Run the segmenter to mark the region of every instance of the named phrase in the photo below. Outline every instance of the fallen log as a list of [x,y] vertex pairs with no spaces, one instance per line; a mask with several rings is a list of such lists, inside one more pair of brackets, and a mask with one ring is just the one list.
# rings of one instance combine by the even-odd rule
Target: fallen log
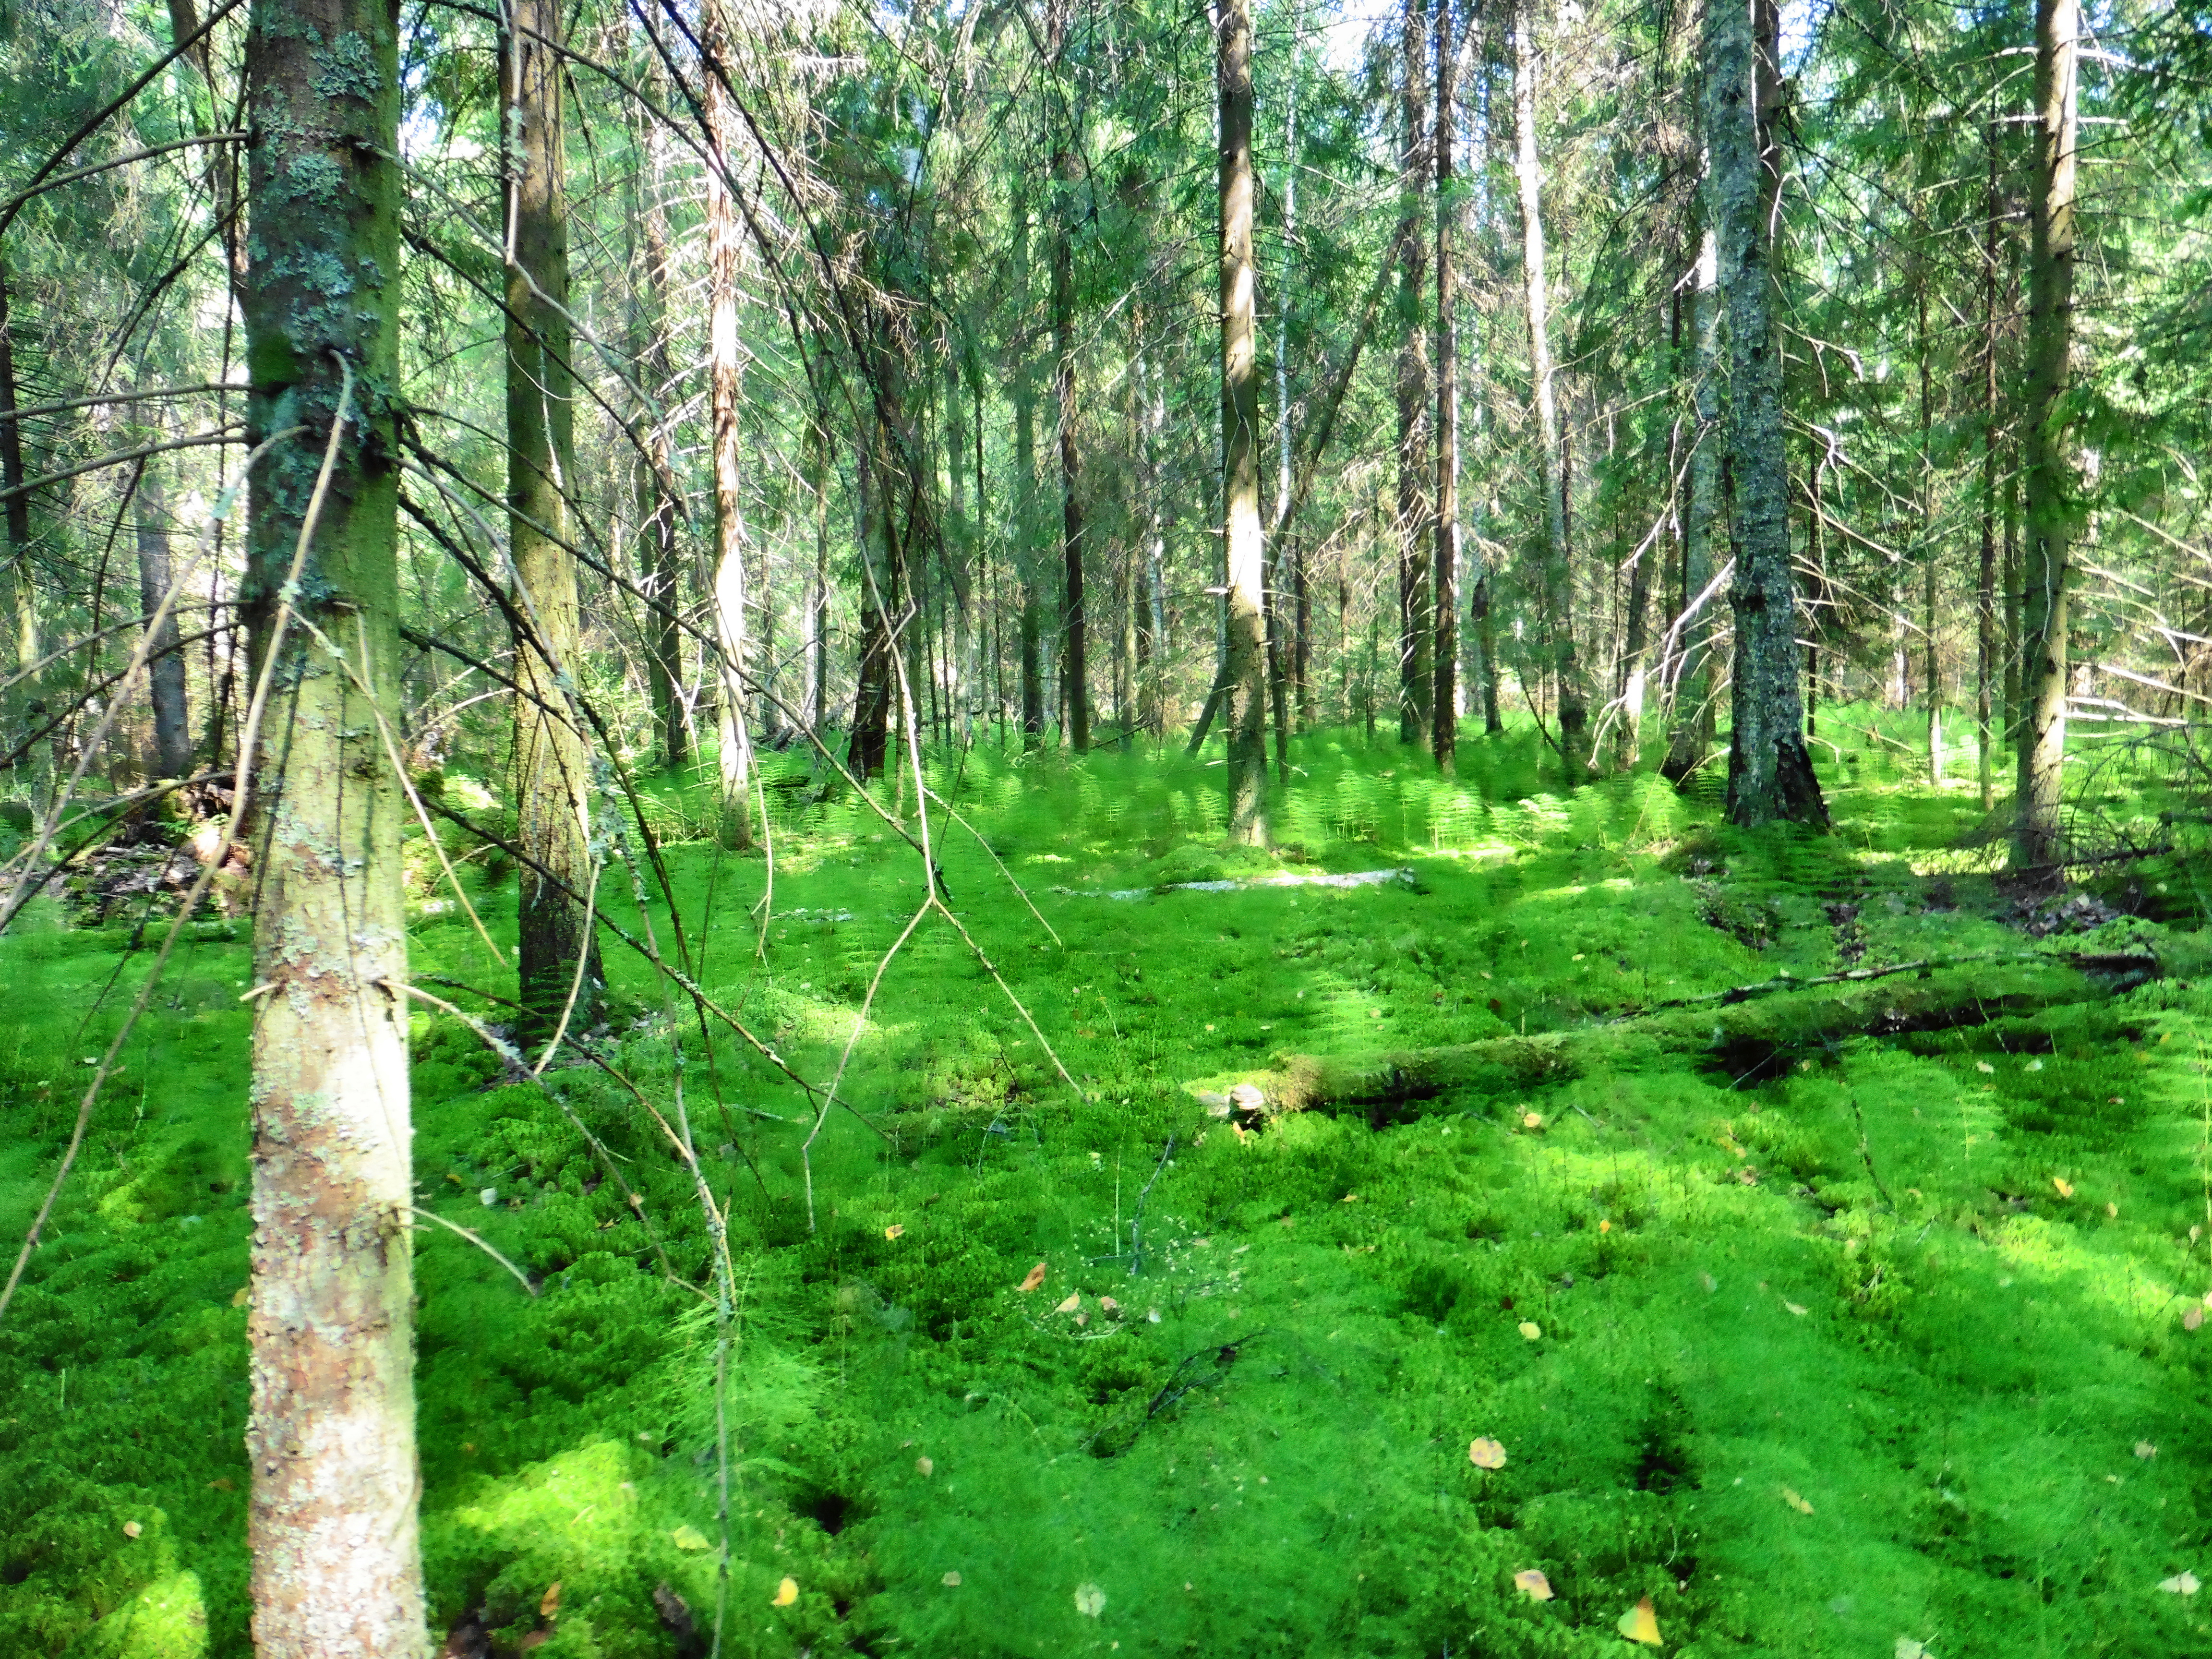
[[1366,1109],[1379,1121],[1409,1115],[1402,1109],[1443,1096],[1511,1096],[1590,1074],[1639,1070],[1669,1056],[1701,1055],[1749,1072],[1762,1069],[1775,1055],[1823,1047],[1848,1038],[1950,1029],[2079,1002],[2108,993],[2116,976],[2133,982],[2160,973],[2160,957],[2148,952],[2071,955],[2045,951],[1929,961],[1803,979],[1781,977],[1618,1020],[1567,1030],[1352,1055],[1279,1054],[1273,1068],[1235,1080],[1210,1080],[1200,1098],[1217,1113],[1249,1121],[1308,1109]]

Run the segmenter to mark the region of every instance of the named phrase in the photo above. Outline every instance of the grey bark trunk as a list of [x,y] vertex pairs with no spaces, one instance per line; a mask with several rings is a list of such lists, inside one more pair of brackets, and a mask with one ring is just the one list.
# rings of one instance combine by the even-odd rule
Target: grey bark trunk
[[[179,646],[179,632],[173,608],[170,607],[147,641],[147,672],[153,732],[149,769],[156,778],[176,779],[188,775],[191,769],[192,748],[186,706],[186,664]],[[171,542],[172,523],[165,489],[155,462],[149,461],[139,479],[134,497],[136,546],[142,613],[150,617],[161,609],[173,579]]]
[[1452,232],[1457,215],[1452,145],[1456,106],[1455,67],[1457,51],[1452,27],[1452,0],[1437,0],[1434,24],[1437,94],[1434,128],[1437,423],[1436,489],[1432,586],[1434,614],[1432,746],[1438,769],[1448,776],[1455,771],[1458,690],[1459,421],[1457,343]]
[[1400,552],[1400,740],[1427,748],[1431,741],[1433,711],[1433,613],[1431,582],[1431,385],[1425,307],[1428,246],[1420,231],[1430,168],[1426,52],[1427,21],[1423,0],[1404,0],[1401,15],[1401,211],[1397,241],[1402,253],[1397,310],[1401,337],[1397,376],[1397,537]]
[[1265,553],[1257,475],[1258,391],[1255,355],[1255,276],[1253,244],[1254,180],[1251,145],[1254,109],[1251,68],[1252,20],[1250,0],[1220,0],[1218,48],[1223,483],[1228,592],[1227,681],[1231,700],[1228,769],[1229,838],[1245,844],[1266,845],[1268,838],[1265,741],[1266,684],[1261,614]]
[[724,79],[734,83],[740,73],[728,0],[708,0],[704,9],[705,113],[712,160],[705,176],[708,279],[708,363],[715,539],[713,591],[717,665],[719,838],[724,847],[741,850],[752,845],[750,787],[753,762],[745,677],[750,652],[750,586],[744,557],[739,402],[742,395],[737,312],[741,244],[737,207],[730,178],[740,152],[738,118]]

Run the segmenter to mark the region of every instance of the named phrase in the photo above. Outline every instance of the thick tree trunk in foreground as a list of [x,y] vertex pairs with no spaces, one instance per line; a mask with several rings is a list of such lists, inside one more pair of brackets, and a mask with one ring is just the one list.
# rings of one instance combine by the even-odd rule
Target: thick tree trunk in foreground
[[2075,490],[2063,404],[2070,380],[2069,366],[2075,244],[2078,0],[2038,0],[2036,63],[2037,171],[2033,200],[2027,335],[2027,509],[2022,566],[2021,715],[2012,865],[2023,869],[2049,867],[2062,857],[2059,811],[2066,726],[2069,628],[2066,583]]
[[727,172],[735,167],[738,149],[738,121],[724,80],[738,74],[727,0],[709,0],[704,9],[705,108],[713,161],[705,172],[708,265],[708,361],[714,491],[715,557],[713,580],[719,681],[718,723],[719,839],[724,847],[741,850],[752,845],[750,793],[753,760],[744,678],[749,647],[748,590],[741,489],[741,435],[738,416],[741,391],[737,319],[740,235],[737,207]]
[[1449,775],[1455,769],[1459,626],[1458,605],[1458,472],[1459,457],[1457,348],[1452,231],[1456,217],[1452,146],[1456,101],[1455,42],[1449,0],[1437,0],[1434,28],[1437,95],[1434,131],[1437,386],[1436,507],[1433,553],[1434,617],[1432,744],[1439,770]]
[[1250,0],[1221,0],[1218,49],[1223,488],[1228,568],[1227,686],[1231,699],[1228,766],[1229,831],[1231,841],[1264,846],[1267,840],[1265,723],[1267,691],[1261,618],[1264,550],[1257,477],[1258,392],[1255,352],[1255,276],[1253,241],[1254,183],[1251,143],[1255,106],[1250,60],[1252,37]]
[[1771,0],[1713,0],[1705,23],[1709,216],[1716,230],[1721,288],[1728,310],[1730,363],[1728,430],[1735,507],[1732,529],[1736,568],[1730,593],[1735,622],[1729,807],[1731,820],[1746,828],[1782,821],[1826,827],[1827,816],[1804,738],[1795,585],[1790,560],[1780,356],[1771,317],[1770,224],[1779,180],[1771,124],[1779,88],[1774,58],[1776,22]]
[[[246,308],[254,440],[301,426],[252,476],[246,617],[270,697],[253,758],[265,791],[258,808],[252,1089],[252,1413],[248,1427],[253,1642],[261,1659],[422,1659],[427,1653],[419,1547],[413,1392],[410,1150],[401,830],[408,808],[378,720],[399,718],[396,501],[400,181],[396,0],[346,0],[317,14],[320,34],[304,31],[285,0],[257,0],[247,45],[254,232]],[[289,627],[278,635],[276,616],[312,513]],[[353,376],[350,416],[333,450],[343,358]],[[325,453],[332,459],[318,510],[311,506]]]
[[1429,747],[1433,720],[1433,605],[1431,585],[1431,376],[1424,307],[1428,246],[1419,232],[1429,169],[1426,57],[1427,23],[1423,0],[1404,0],[1401,19],[1401,96],[1399,325],[1401,331],[1397,376],[1397,538],[1400,552],[1400,742]]
[[1542,575],[1542,614],[1554,687],[1559,742],[1569,787],[1585,780],[1590,758],[1588,704],[1577,653],[1573,614],[1572,567],[1565,501],[1566,462],[1556,401],[1549,329],[1546,240],[1540,207],[1541,172],[1535,138],[1539,70],[1533,0],[1520,0],[1514,15],[1516,166],[1523,232],[1525,303],[1539,433],[1539,466],[1546,535]]
[[520,978],[526,1037],[550,1036],[574,993],[568,1029],[586,1031],[597,1023],[600,979],[595,944],[586,929],[583,896],[593,884],[589,831],[591,777],[589,757],[562,682],[580,666],[580,604],[566,495],[574,479],[572,358],[561,63],[550,42],[560,38],[560,11],[554,0],[517,0],[513,35],[502,39],[501,58],[510,217],[505,340],[510,552],[524,631],[514,641],[516,678],[525,695],[514,698],[518,843],[530,857],[520,871]]

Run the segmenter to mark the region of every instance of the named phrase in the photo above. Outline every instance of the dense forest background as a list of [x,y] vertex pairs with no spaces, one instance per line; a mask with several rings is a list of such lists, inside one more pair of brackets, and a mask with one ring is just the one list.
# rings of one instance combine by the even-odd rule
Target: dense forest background
[[50,1656],[1228,1652],[2177,1653],[2200,1650],[2212,1176],[2203,921],[2212,900],[2212,541],[2199,474],[2212,417],[2212,20],[2197,5],[1418,0],[1369,13],[1306,0],[977,0],[933,7],[586,0],[18,0],[0,10],[0,1650]]

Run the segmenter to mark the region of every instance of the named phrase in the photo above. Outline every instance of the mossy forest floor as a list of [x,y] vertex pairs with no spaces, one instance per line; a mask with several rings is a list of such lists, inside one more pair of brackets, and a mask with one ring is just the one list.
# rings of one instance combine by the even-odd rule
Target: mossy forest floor
[[[949,927],[926,922],[886,973],[814,1155],[809,1230],[800,1095],[720,1033],[711,1060],[638,958],[610,942],[611,1064],[666,1107],[679,1031],[689,1118],[731,1224],[739,1298],[726,1390],[731,1555],[720,1650],[727,1655],[1563,1656],[1626,1654],[1642,1598],[1669,1653],[1813,1656],[2212,1655],[2212,1330],[2199,1329],[2212,1284],[2212,958],[2194,936],[2212,872],[2140,864],[2040,939],[1991,867],[1977,793],[1911,781],[1923,765],[1848,710],[1824,759],[1835,832],[1741,838],[1719,828],[1717,785],[1681,796],[1646,774],[1561,794],[1534,732],[1463,739],[1460,781],[1352,732],[1301,740],[1270,856],[1221,851],[1219,766],[1150,754],[941,757],[932,774],[1033,898],[1048,932],[969,834],[932,821],[953,906],[1080,1085],[1080,1098]],[[717,1356],[706,1237],[689,1176],[628,1093],[583,1065],[517,1083],[462,1022],[427,1009],[415,1019],[416,1166],[422,1207],[480,1231],[539,1291],[442,1227],[418,1234],[422,1509],[433,1616],[451,1651],[568,1658],[706,1653],[718,1607]],[[107,1097],[30,1279],[0,1330],[0,1656],[246,1654],[246,947],[241,925],[199,921]],[[1739,983],[1944,956],[2005,984],[2023,951],[2155,951],[2156,977],[2087,981],[2042,1012],[1886,1036],[1814,1031],[1761,1050],[1690,1042],[1527,1091],[1449,1093],[1387,1113],[1304,1111],[1247,1134],[1197,1099],[1292,1052],[1333,1055],[1583,1028]],[[834,1070],[874,973],[921,894],[915,854],[791,756],[773,757],[774,907],[761,961],[750,920],[769,866],[686,838],[706,809],[682,779],[658,780],[652,801],[707,988],[813,1079]],[[0,1224],[10,1255],[52,1169],[85,1078],[152,951],[129,952],[136,916],[73,927],[57,907],[0,944]],[[426,876],[415,884],[417,981],[491,1021],[502,1011],[444,981],[513,994],[459,907]],[[1383,884],[1113,893],[1270,872],[1402,869]],[[494,933],[514,926],[514,888],[466,862],[464,882]],[[618,866],[601,902],[641,933]]]

